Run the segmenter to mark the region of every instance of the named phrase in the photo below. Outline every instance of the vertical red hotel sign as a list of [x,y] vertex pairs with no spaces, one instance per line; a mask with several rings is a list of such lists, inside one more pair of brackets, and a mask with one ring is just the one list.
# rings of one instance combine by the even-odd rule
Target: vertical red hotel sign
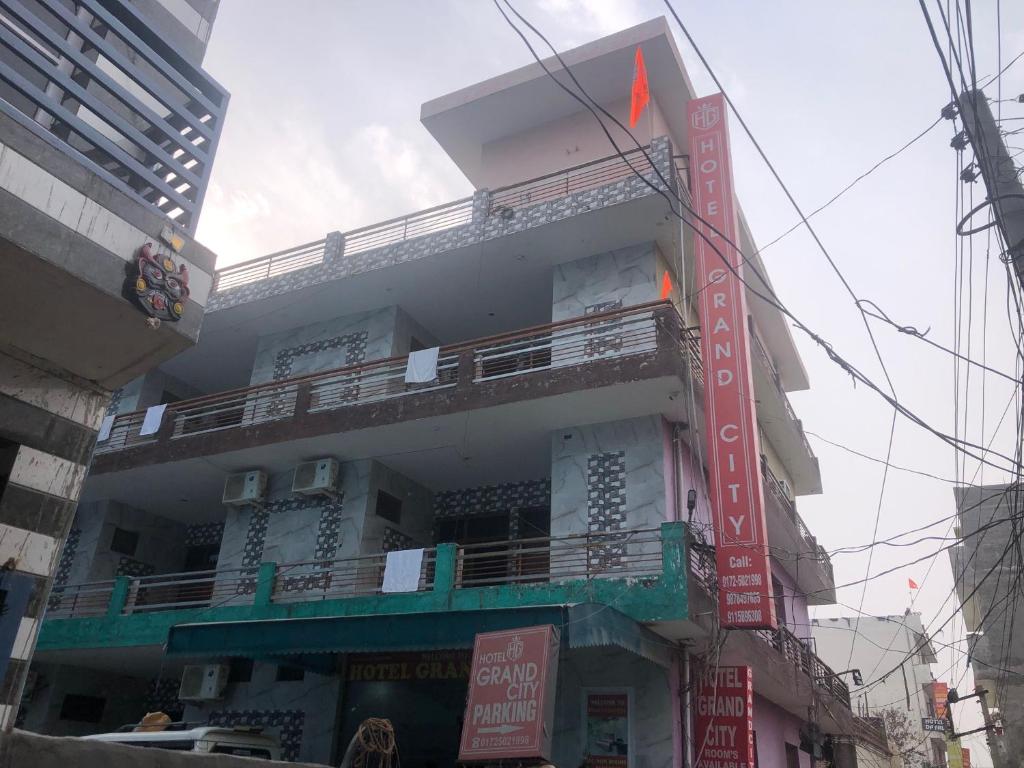
[[720,624],[726,628],[776,628],[760,469],[760,453],[755,418],[745,291],[739,276],[743,274],[742,256],[725,239],[738,243],[737,213],[734,200],[725,103],[722,94],[691,100],[687,108],[693,209],[725,237],[719,236],[706,223],[694,222],[714,247],[697,234],[694,238],[705,390],[706,429],[709,458],[710,496],[715,534]]
[[715,667],[700,677],[696,697],[695,745],[696,751],[695,768],[721,768],[726,765],[735,768],[754,768],[753,701],[752,672],[749,666],[729,667]]

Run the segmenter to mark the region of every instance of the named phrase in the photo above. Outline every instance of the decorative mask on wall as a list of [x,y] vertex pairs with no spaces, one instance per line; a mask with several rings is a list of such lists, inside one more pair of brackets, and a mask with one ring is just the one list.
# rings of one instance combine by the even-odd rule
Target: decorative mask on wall
[[153,250],[153,243],[146,243],[138,251],[134,263],[130,265],[129,276],[125,286],[125,295],[142,309],[147,315],[158,320],[177,321],[183,316],[187,299],[189,295],[189,274],[185,264],[178,265],[169,256],[157,253]]

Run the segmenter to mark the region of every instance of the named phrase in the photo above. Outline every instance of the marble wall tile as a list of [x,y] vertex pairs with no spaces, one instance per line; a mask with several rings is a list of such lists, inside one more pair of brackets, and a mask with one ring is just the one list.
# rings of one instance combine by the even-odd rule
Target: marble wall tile
[[345,316],[262,337],[259,342],[251,376],[250,383],[257,384],[389,357],[393,351],[397,308],[393,306]]
[[639,657],[617,648],[585,648],[562,652],[559,663],[552,764],[578,767],[583,764],[585,734],[584,705],[585,688],[617,688],[632,689],[632,742],[630,746],[633,768],[672,768],[673,752],[673,736],[672,707],[669,682],[669,671]]
[[627,307],[658,300],[659,292],[656,247],[652,242],[594,255],[555,266],[552,285],[552,322],[584,316],[602,306],[603,312],[614,307]]
[[[432,495],[430,490],[381,463],[373,461],[368,489],[368,501],[360,551],[366,554],[397,549],[417,547],[429,547],[432,542]],[[376,514],[377,499],[379,490],[389,494],[403,502],[399,522],[390,521]]]
[[203,707],[188,703],[185,710],[186,719],[226,725],[247,724],[263,726],[266,733],[278,739],[286,760],[330,764],[342,684],[339,676],[323,675],[307,671],[301,681],[277,681],[277,664],[255,662],[250,682],[229,684],[224,700]]
[[[552,434],[552,490],[551,497],[552,537],[578,534],[614,534],[627,531],[658,528],[666,519],[664,426],[660,415],[564,429]],[[619,567],[629,568],[630,556],[653,550],[657,545],[629,541],[623,536],[622,544],[614,535],[600,537],[608,544],[594,549],[590,567],[610,572]],[[552,567],[557,574],[558,562],[553,560]]]

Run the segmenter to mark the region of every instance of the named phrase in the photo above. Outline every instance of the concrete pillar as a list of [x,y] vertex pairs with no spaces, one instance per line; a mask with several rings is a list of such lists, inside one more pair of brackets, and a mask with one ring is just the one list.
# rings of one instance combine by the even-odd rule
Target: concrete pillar
[[40,364],[0,352],[0,582],[4,603],[0,616],[0,731],[13,726],[40,624],[94,446],[96,435],[110,398],[110,393],[87,383],[43,369]]
[[337,231],[327,232],[326,239],[324,257],[324,262],[328,263],[334,260],[339,259],[344,255],[345,247],[345,238],[344,233]]

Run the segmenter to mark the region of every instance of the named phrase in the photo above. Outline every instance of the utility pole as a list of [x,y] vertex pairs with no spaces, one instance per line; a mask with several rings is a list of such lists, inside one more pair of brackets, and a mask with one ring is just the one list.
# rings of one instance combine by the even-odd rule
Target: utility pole
[[[994,768],[1010,768],[1006,762],[1001,739],[997,739],[996,727],[988,707],[987,698],[988,690],[981,685],[976,685],[974,694],[960,696],[955,688],[949,690],[947,696],[946,715],[948,731],[947,735],[949,739],[958,740],[963,736],[975,733],[985,732],[988,745]],[[984,727],[958,733],[957,734],[953,717],[952,705],[971,698],[978,698],[983,715]]]
[[[958,104],[966,139],[973,148],[987,191],[987,199],[968,214],[958,225],[958,233],[962,235],[980,231],[994,225],[999,228],[1007,246],[1006,259],[1013,267],[1019,282],[1024,289],[1024,189],[1013,161],[1008,152],[984,93],[980,89],[966,91],[959,97]],[[991,204],[994,224],[974,215],[983,214]],[[954,138],[954,146],[961,148],[967,144]]]

